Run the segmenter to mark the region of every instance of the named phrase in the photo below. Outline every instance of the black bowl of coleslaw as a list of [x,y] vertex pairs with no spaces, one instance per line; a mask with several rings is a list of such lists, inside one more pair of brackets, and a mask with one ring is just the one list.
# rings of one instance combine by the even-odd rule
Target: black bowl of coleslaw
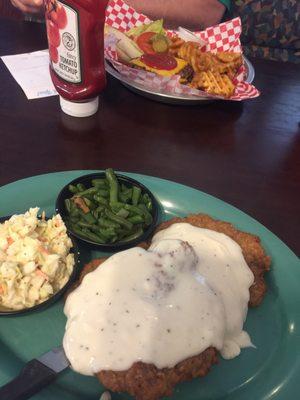
[[[58,301],[66,292],[67,290],[71,288],[74,283],[78,278],[80,262],[80,254],[78,246],[76,240],[68,235],[72,242],[72,247],[70,251],[74,256],[74,264],[73,269],[65,285],[53,294],[48,298],[41,302],[33,306],[25,308],[19,309],[15,309],[6,307],[1,304],[1,274],[0,277],[0,316],[16,316],[38,311],[41,311]],[[10,219],[12,216],[4,216],[0,218],[0,224],[1,224]],[[45,220],[51,219],[46,217]],[[39,219],[42,217],[38,217]],[[0,264],[1,267],[1,261]]]

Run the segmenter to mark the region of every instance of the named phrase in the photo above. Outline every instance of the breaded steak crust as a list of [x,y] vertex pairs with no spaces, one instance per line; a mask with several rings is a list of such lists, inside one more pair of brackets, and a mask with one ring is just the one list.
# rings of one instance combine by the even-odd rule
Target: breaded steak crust
[[148,364],[141,362],[136,362],[127,371],[101,371],[96,375],[100,381],[104,386],[113,391],[118,391],[127,392],[134,396],[137,400],[153,400],[158,399],[163,396],[167,396],[171,395],[175,385],[181,382],[204,376],[209,372],[211,366],[218,362],[216,349],[209,347],[205,351],[198,355],[187,359],[179,363],[174,367],[170,368],[158,369],[152,364]]
[[[156,400],[161,397],[171,395],[174,387],[177,383],[199,377],[205,376],[209,371],[211,366],[217,363],[217,350],[211,347],[200,354],[184,360],[171,368],[158,369],[152,364],[148,364],[141,362],[136,362],[127,371],[100,371],[97,376],[101,383],[107,388],[113,391],[122,392],[127,392],[133,396],[138,400]],[[244,257],[249,267],[252,271],[254,275],[254,282],[250,289],[250,296],[249,305],[253,307],[259,305],[262,301],[266,291],[266,286],[264,278],[264,273],[270,269],[270,258],[266,254],[260,243],[260,239],[256,236],[236,229],[233,225],[227,222],[216,220],[205,214],[196,214],[181,218],[174,218],[159,225],[155,233],[166,228],[175,223],[185,222],[198,227],[209,229],[225,234],[230,237],[239,244],[242,249]],[[86,274],[92,271],[100,265],[106,259],[98,259],[91,262],[85,266],[80,277],[80,282]],[[141,244],[140,246],[146,249],[150,246],[150,241]]]

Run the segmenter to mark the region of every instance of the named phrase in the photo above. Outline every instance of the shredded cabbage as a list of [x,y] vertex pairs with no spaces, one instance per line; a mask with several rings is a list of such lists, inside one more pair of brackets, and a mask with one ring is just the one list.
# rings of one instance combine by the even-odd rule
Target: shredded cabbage
[[66,227],[59,215],[54,215],[52,219],[47,220],[38,218],[39,208],[31,208],[25,214],[15,215],[0,225],[0,306],[16,310],[28,308],[45,301],[66,284],[74,268],[74,256],[70,251],[72,244],[71,239],[67,236]]

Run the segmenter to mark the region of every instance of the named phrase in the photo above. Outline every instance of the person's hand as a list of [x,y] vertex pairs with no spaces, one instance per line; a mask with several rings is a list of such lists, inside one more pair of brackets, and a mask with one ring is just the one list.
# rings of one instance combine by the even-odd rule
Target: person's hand
[[19,9],[24,13],[33,13],[35,14],[44,12],[43,11],[43,0],[11,0],[12,5]]

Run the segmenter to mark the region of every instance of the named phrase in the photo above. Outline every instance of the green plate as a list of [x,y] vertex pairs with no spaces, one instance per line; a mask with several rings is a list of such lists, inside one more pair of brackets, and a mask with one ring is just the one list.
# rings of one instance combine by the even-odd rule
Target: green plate
[[[168,181],[141,175],[127,173],[147,186],[160,201],[163,209],[163,218],[167,219],[176,216],[183,216],[192,212],[202,212],[221,219],[230,221],[240,229],[259,235],[267,252],[272,258],[272,271],[267,275],[268,292],[263,304],[256,309],[250,309],[245,327],[258,349],[243,349],[240,356],[230,361],[221,360],[206,377],[181,384],[176,387],[171,400],[202,400],[206,399],[239,400],[295,399],[299,396],[300,384],[300,289],[300,262],[294,253],[273,234],[255,220],[233,207],[200,191]],[[64,332],[65,318],[63,312],[63,300],[42,312],[16,317],[0,317],[0,386],[17,375],[24,363],[56,346],[60,345]],[[60,190],[65,184],[78,176],[95,171],[71,171],[37,176],[19,181],[0,188],[0,215],[5,215],[23,212],[30,207],[38,206],[45,210],[49,216],[53,213],[55,200]],[[103,389],[96,378],[81,376],[69,370],[63,372],[54,383],[32,398],[36,400],[97,400]],[[82,259],[87,260],[102,254],[95,252],[91,252],[82,248]],[[130,395],[114,394],[113,399],[130,399]]]

